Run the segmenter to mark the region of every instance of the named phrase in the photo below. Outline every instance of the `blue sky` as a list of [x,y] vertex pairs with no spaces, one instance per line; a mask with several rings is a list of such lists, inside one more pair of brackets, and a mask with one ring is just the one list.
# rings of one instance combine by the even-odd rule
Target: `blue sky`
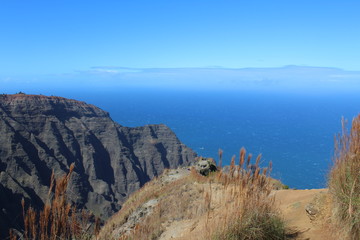
[[[255,68],[279,68],[290,65],[340,68],[350,73],[352,79],[358,75],[360,58],[360,1],[356,0],[290,0],[256,0],[248,1],[212,0],[150,1],[122,1],[42,0],[0,0],[0,82],[7,83],[26,79],[30,82],[34,79],[54,79],[53,81],[71,76],[72,80],[84,78],[96,69],[113,69],[126,68],[130,71],[148,72],[143,69],[192,68],[230,69]],[[114,72],[106,72],[112,76]],[[94,76],[102,79],[98,74]]]

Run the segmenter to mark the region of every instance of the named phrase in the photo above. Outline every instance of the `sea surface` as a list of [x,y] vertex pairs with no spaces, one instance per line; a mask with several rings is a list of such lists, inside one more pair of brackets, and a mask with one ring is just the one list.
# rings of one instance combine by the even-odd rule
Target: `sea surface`
[[64,97],[75,98],[95,105],[109,112],[112,119],[124,126],[138,126],[162,123],[170,127],[177,135],[181,141],[201,155],[218,159],[218,148],[224,151],[223,165],[229,164],[233,154],[238,157],[240,148],[245,147],[248,153],[252,153],[254,161],[258,154],[262,154],[261,166],[267,166],[270,160],[273,164],[272,176],[280,180],[291,188],[306,189],[326,187],[326,177],[331,167],[335,134],[339,133],[341,129],[341,118],[344,117],[350,120],[360,112],[360,95],[353,93],[303,93],[240,91],[185,91],[146,89],[109,89],[105,91],[92,91],[59,93]]

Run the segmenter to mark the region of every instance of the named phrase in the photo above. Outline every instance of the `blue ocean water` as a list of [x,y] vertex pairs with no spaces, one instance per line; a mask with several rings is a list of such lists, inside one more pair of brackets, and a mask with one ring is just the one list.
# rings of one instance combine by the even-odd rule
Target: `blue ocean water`
[[279,92],[203,91],[145,90],[114,89],[107,91],[64,93],[63,96],[85,101],[100,107],[109,112],[111,117],[120,124],[126,126],[139,126],[147,124],[163,123],[169,126],[185,144],[193,149],[200,155],[218,159],[217,152],[220,147],[224,152],[223,163],[228,165],[233,154],[238,156],[241,147],[245,147],[248,153],[252,153],[255,159],[258,154],[262,153],[262,163],[265,167],[269,161],[273,162],[272,176],[293,188],[304,189],[326,187],[326,176],[331,166],[334,137],[341,129],[341,116],[350,120],[360,112],[360,96],[354,93],[350,94],[331,93],[313,94]]

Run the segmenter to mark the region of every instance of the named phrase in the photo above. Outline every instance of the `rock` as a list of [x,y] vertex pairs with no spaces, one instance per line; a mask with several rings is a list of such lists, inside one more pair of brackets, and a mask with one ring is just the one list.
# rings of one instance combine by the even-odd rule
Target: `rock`
[[311,220],[315,220],[317,216],[318,212],[319,214],[319,210],[318,206],[314,205],[316,204],[312,202],[310,203],[305,206],[305,210],[307,214],[310,219]]
[[196,160],[195,169],[201,174],[205,176],[207,176],[211,173],[209,172],[213,172],[217,170],[217,168],[215,160],[213,158],[209,158],[199,157]]
[[317,221],[325,216],[328,209],[326,209],[326,207],[328,204],[329,199],[327,193],[326,195],[326,191],[321,191],[314,196],[310,203],[309,203],[305,206],[305,210],[307,214],[311,221]]
[[0,95],[0,209],[6,209],[0,212],[0,230],[6,232],[10,227],[19,229],[22,221],[20,200],[24,197],[27,206],[31,205],[36,208],[41,208],[48,199],[48,194],[52,169],[56,176],[61,176],[68,172],[71,163],[75,163],[75,167],[68,189],[68,199],[79,208],[87,208],[95,214],[105,220],[120,209],[122,204],[132,192],[138,189],[151,179],[161,174],[164,169],[192,165],[196,155],[191,149],[182,144],[173,132],[164,124],[132,128],[122,126],[112,120],[108,113],[94,106],[83,102],[57,97],[52,97],[33,95],[17,94],[15,95]]

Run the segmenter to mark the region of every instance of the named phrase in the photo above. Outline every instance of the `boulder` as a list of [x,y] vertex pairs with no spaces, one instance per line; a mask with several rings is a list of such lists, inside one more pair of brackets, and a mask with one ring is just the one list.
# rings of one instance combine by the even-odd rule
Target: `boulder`
[[217,171],[217,168],[215,160],[213,158],[209,158],[199,157],[197,159],[196,157],[195,169],[201,174],[205,176],[207,176],[212,172],[213,172]]

